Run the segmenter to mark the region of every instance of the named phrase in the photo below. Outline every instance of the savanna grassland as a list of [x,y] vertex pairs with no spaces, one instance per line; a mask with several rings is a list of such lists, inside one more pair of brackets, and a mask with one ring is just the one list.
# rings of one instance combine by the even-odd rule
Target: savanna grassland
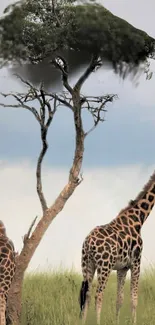
[[[22,325],[80,325],[78,297],[82,279],[81,276],[73,271],[51,271],[53,272],[31,274],[27,274],[25,278],[23,292],[23,302]],[[155,325],[155,271],[151,270],[142,274],[141,276],[139,290],[139,302],[137,312],[137,325]],[[105,293],[104,302],[102,312],[102,319],[101,324],[106,325],[111,325],[116,324],[115,317],[116,284],[116,273],[113,273],[110,278]],[[121,310],[120,325],[125,325],[130,324],[130,299],[129,295],[130,291],[130,284],[128,279],[125,286],[125,297],[124,304]],[[94,282],[92,292],[92,297],[87,322],[86,324],[92,325],[96,324],[94,305],[94,300],[96,284],[95,279]]]

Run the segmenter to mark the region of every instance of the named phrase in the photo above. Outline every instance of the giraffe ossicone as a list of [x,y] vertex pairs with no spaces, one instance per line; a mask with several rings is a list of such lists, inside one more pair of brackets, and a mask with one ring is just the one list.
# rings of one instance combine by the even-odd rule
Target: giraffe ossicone
[[117,287],[116,310],[117,323],[119,323],[119,319],[120,309],[123,302],[124,294],[124,287],[126,276],[129,269],[131,272],[131,302],[132,318],[134,325],[136,322],[136,311],[138,299],[138,287],[140,272],[141,257],[143,246],[143,242],[141,236],[141,229],[143,224],[149,215],[155,203],[155,171],[143,189],[134,200],[130,201],[127,207],[120,211],[116,218],[112,220],[109,224],[98,226],[91,231],[89,235],[85,238],[82,249],[82,257],[81,262],[82,266],[83,280],[80,292],[80,300],[81,316],[85,324],[90,298],[90,292],[95,271],[97,271],[97,281],[98,283],[96,293],[96,306],[97,324],[100,324],[101,311],[104,291],[110,274],[112,270],[117,270]]

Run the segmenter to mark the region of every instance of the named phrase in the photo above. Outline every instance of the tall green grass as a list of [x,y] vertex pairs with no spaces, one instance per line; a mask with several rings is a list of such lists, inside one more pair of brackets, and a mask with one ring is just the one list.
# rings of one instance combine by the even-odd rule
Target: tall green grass
[[[58,272],[31,274],[26,275],[24,283],[23,296],[22,325],[80,325],[78,297],[82,279],[80,275],[72,271],[71,272],[63,271]],[[155,325],[155,271],[145,273],[141,276],[139,290],[139,302],[137,310],[138,325]],[[102,314],[101,324],[108,325],[112,325],[116,324],[115,317],[116,285],[116,275],[112,273],[105,292]],[[130,284],[128,279],[125,286],[125,298],[123,306],[121,310],[120,325],[126,325],[131,324],[130,320],[131,316],[130,309]],[[94,281],[92,293],[92,297],[86,325],[95,325],[96,323],[94,304],[94,298],[96,286],[96,281]]]

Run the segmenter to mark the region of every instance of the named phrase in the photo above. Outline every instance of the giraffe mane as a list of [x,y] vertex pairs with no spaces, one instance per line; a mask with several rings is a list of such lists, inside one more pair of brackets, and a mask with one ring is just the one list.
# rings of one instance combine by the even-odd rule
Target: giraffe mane
[[119,214],[126,211],[127,210],[135,207],[135,206],[138,202],[139,200],[143,198],[144,194],[148,191],[150,187],[155,180],[155,170],[153,173],[146,184],[145,184],[143,188],[134,200],[130,200],[127,206],[121,210]]
[[6,230],[3,222],[0,220],[0,236],[6,236]]

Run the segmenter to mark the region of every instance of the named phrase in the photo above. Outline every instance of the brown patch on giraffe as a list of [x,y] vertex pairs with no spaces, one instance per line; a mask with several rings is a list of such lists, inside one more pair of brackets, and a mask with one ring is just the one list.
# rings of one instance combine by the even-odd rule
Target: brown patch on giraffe
[[139,234],[139,233],[141,229],[141,225],[140,224],[136,224],[134,227],[137,233]]
[[122,220],[123,225],[128,225],[128,220],[125,215],[122,215],[120,219]]
[[98,252],[101,253],[103,252],[104,248],[105,247],[101,246],[99,247],[98,248]]
[[129,225],[132,226],[133,226],[133,220],[131,219],[129,219]]
[[[96,243],[97,247],[98,246],[102,245],[103,241],[102,240],[98,240],[97,238]],[[98,237],[98,236],[97,235],[97,237]]]
[[142,202],[141,204],[141,208],[145,210],[148,210],[149,206],[150,205],[146,202]]
[[137,237],[137,232],[135,231],[135,227],[133,227],[129,230],[131,231],[131,236],[135,238]]
[[153,201],[155,197],[153,195],[149,194],[148,199],[149,202],[152,202]]
[[99,239],[103,239],[104,237],[104,235],[100,232],[98,232],[97,236]]
[[139,222],[139,219],[137,215],[133,213],[131,217],[128,218],[130,218],[129,221],[129,222],[132,221],[132,223],[137,222]]
[[123,229],[126,234],[131,235],[131,229],[128,224],[128,226],[125,225]]

